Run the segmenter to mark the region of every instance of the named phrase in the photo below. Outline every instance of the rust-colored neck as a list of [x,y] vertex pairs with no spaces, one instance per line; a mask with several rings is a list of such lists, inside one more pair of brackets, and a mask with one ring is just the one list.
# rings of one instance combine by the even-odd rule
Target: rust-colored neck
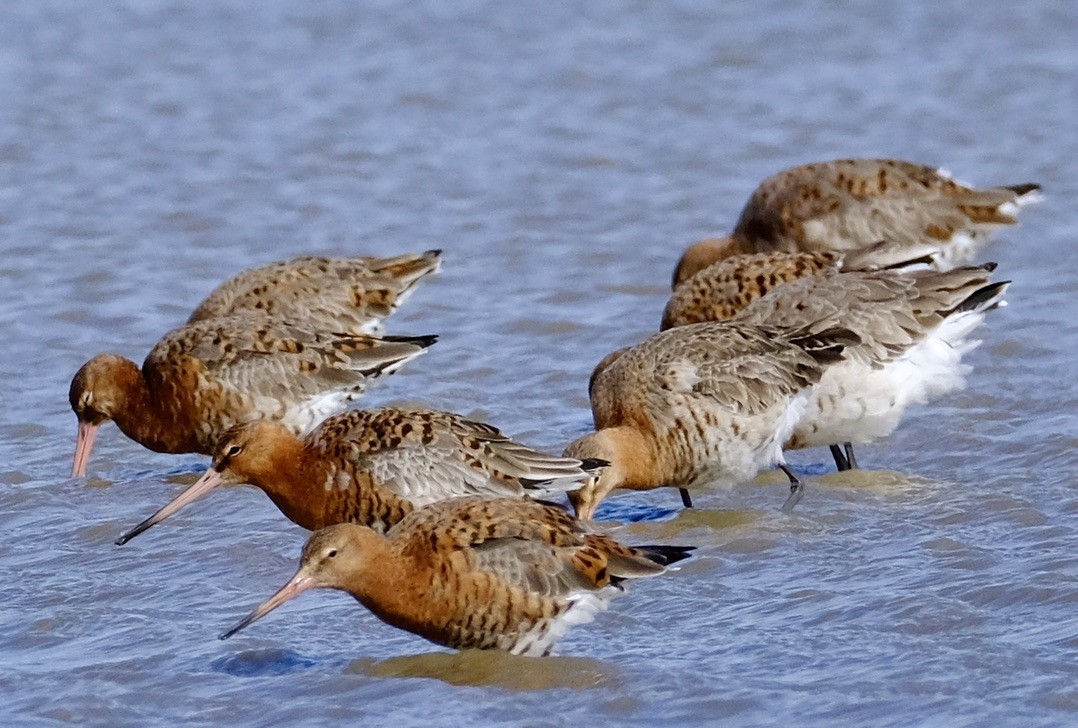
[[411,503],[373,482],[370,474],[350,460],[329,454],[324,448],[307,443],[281,427],[277,427],[267,441],[260,444],[260,452],[232,465],[231,469],[238,478],[263,490],[286,517],[304,528],[315,530],[339,523],[359,523],[382,533],[413,510]]
[[601,459],[610,462],[610,466],[604,469],[599,479],[599,488],[605,492],[618,488],[639,489],[643,490],[665,485],[662,469],[652,441],[636,428],[631,426],[618,426],[605,428],[577,440],[565,450],[566,456],[582,459],[589,458]]
[[432,632],[431,607],[436,607],[429,594],[432,578],[430,561],[411,558],[390,539],[369,529],[355,529],[353,538],[357,547],[351,552],[362,555],[347,566],[347,571],[340,587],[348,592],[381,619],[394,626],[426,636]]
[[581,459],[592,458],[606,460],[611,464],[604,468],[598,477],[589,479],[580,489],[569,493],[569,498],[578,518],[585,520],[593,519],[597,506],[616,488],[644,490],[667,485],[667,479],[663,477],[662,463],[658,457],[652,440],[632,426],[615,426],[601,429],[570,444],[564,455]]
[[116,401],[112,408],[111,417],[124,434],[151,450],[169,453],[196,452],[208,453],[208,449],[198,439],[189,423],[189,414],[172,392],[151,389],[137,365],[128,360],[124,359],[110,366],[109,376],[111,380],[109,387]]
[[263,490],[285,516],[298,525],[309,530],[316,530],[332,523],[325,523],[323,516],[328,498],[327,480],[330,476],[330,468],[325,461],[312,456],[301,440],[291,433],[281,428],[273,438],[272,446],[266,448],[262,455],[233,465],[233,473],[242,480]]

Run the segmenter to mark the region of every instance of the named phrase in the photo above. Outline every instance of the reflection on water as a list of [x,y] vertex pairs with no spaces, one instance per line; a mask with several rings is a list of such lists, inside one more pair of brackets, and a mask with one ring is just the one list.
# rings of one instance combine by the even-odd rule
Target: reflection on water
[[246,650],[225,658],[220,658],[212,663],[213,668],[227,674],[239,677],[251,677],[284,675],[314,667],[317,662],[290,651],[279,649],[264,649],[260,650]]
[[909,474],[891,470],[856,469],[839,472],[837,471],[816,477],[813,482],[831,487],[850,488],[878,488],[882,491],[901,491],[930,485],[930,481]]
[[617,667],[592,658],[560,656],[529,658],[492,651],[465,650],[451,653],[438,652],[398,657],[381,660],[367,658],[354,661],[348,667],[348,671],[378,678],[426,678],[440,680],[452,685],[473,686],[490,686],[517,691],[535,691],[557,689],[584,690],[598,688],[618,689],[620,681]]
[[764,514],[759,511],[754,511],[723,509],[710,509],[696,507],[689,509],[685,509],[674,519],[665,524],[658,532],[667,533],[672,536],[680,532],[702,527],[713,529],[730,529],[754,524],[762,518]]

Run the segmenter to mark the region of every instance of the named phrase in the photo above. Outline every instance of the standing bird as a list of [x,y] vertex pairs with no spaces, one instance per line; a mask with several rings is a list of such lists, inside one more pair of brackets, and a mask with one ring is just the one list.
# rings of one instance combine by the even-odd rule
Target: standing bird
[[302,325],[247,314],[205,320],[170,331],[152,348],[141,369],[134,362],[115,354],[99,354],[81,367],[72,380],[68,398],[80,424],[71,477],[83,477],[99,425],[113,419],[125,435],[156,452],[212,454],[225,431],[242,421],[263,418],[274,419],[298,433],[303,433],[359,395],[375,379],[391,373],[435,343],[437,336],[375,338],[367,335],[329,334]]
[[299,569],[288,583],[220,637],[224,640],[302,592],[312,588],[333,588],[348,592],[383,621],[442,645],[458,649],[499,649],[522,655],[546,655],[571,626],[588,622],[618,593],[624,580],[662,574],[668,565],[686,558],[693,547],[663,546],[626,547],[606,535],[587,532],[580,523],[558,508],[524,499],[464,498],[430,505],[413,512],[384,535],[357,524],[337,524],[314,533],[304,548]]
[[364,334],[380,334],[383,322],[411,293],[419,281],[440,270],[441,250],[431,250],[421,254],[408,254],[385,258],[368,257],[334,258],[307,256],[273,263],[241,272],[219,286],[207,296],[190,317],[188,324],[240,313],[260,314],[294,322],[301,322],[315,330]]
[[857,468],[852,443],[869,443],[892,433],[909,405],[923,403],[963,387],[970,366],[961,364],[964,355],[981,343],[968,337],[983,321],[986,312],[1002,305],[1009,281],[991,282],[989,275],[995,264],[942,271],[923,270],[903,274],[885,271],[838,273],[786,282],[751,304],[730,321],[746,325],[843,325],[860,337],[860,343],[845,350],[845,360],[825,372],[785,447],[792,449],[829,445],[839,470]]
[[844,159],[805,165],[782,171],[764,181],[750,197],[733,232],[726,238],[704,240],[686,249],[674,272],[674,286],[712,263],[732,255],[776,251],[803,252],[856,250],[886,240],[895,245],[928,245],[937,249],[934,265],[943,270],[969,262],[999,227],[1016,224],[1019,207],[1039,200],[1039,185],[1031,183],[978,189],[954,181],[946,172],[931,167],[893,159]]
[[224,435],[207,472],[175,499],[116,541],[121,545],[222,484],[249,483],[263,490],[289,519],[310,531],[345,522],[359,523],[382,533],[416,508],[439,500],[475,495],[489,498],[526,495],[541,497],[572,488],[603,464],[545,454],[513,441],[496,428],[449,412],[387,408],[372,410],[352,410],[331,417],[301,439],[279,422],[260,420],[239,425]]
[[762,469],[779,465],[791,480],[791,493],[782,510],[791,510],[804,492],[798,477],[785,465],[782,448],[802,414],[812,390],[827,368],[841,361],[843,348],[859,343],[856,335],[844,328],[811,324],[798,330],[723,323],[701,323],[662,331],[636,346],[608,356],[593,375],[590,390],[596,432],[572,442],[563,453],[571,458],[606,460],[611,464],[569,496],[580,519],[591,519],[599,503],[616,487],[641,490],[670,486],[686,489],[712,484],[727,485],[752,479]]
[[992,283],[988,275],[996,266],[963,267],[943,272],[925,270],[906,272],[848,270],[861,263],[860,253],[770,253],[738,255],[716,262],[676,287],[663,315],[662,329],[705,321],[734,321],[753,325],[797,327],[821,320],[851,328],[862,341],[847,351],[844,363],[827,370],[786,448],[829,446],[839,471],[857,467],[852,443],[868,443],[891,434],[906,408],[962,387],[968,368],[960,363],[964,354],[980,343],[966,338],[983,320],[985,312],[1001,305],[1008,282]]

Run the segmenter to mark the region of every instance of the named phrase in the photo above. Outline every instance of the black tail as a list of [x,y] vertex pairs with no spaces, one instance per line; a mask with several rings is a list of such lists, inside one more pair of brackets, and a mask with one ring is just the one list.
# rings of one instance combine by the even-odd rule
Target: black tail
[[693,546],[649,545],[632,547],[637,551],[641,552],[650,560],[660,565],[665,566],[687,559],[692,551],[697,548]]
[[1001,281],[986,285],[976,290],[961,303],[955,307],[954,312],[962,312],[980,310],[990,310],[998,305],[998,302],[993,302],[1007,287],[1011,281]]
[[383,341],[399,343],[410,343],[424,348],[428,348],[438,341],[438,335],[406,336],[398,336],[389,335],[381,337]]
[[1041,189],[1041,185],[1034,183],[1023,183],[1023,184],[1003,186],[1008,189],[1016,193],[1017,195],[1022,196],[1034,191],[1038,191]]

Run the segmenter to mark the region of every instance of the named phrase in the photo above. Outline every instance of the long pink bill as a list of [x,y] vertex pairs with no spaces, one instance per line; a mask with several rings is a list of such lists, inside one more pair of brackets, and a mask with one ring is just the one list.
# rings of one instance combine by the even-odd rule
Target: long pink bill
[[152,526],[164,520],[187,505],[200,498],[223,482],[223,474],[210,467],[196,482],[180,493],[177,497],[132,529],[122,535],[115,541],[116,545],[123,545]]
[[306,573],[305,569],[301,567],[288,583],[268,599],[261,604],[234,626],[220,635],[219,639],[225,640],[276,608],[307,590],[316,586],[312,577]]
[[99,427],[99,425],[80,421],[78,425],[78,430],[75,454],[71,473],[71,477],[84,477],[86,474],[88,462]]

